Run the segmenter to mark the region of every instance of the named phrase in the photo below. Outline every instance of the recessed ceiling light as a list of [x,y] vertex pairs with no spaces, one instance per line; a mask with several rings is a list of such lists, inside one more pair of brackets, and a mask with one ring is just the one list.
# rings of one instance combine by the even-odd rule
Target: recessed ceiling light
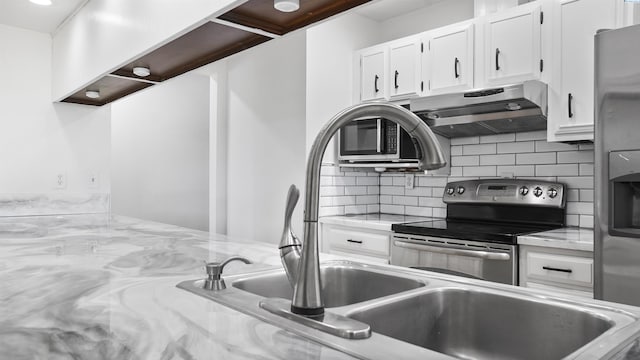
[[30,2],[38,5],[42,5],[47,6],[52,5],[52,0],[29,0]]
[[274,0],[274,5],[275,9],[276,9],[283,12],[290,12],[297,11],[299,8],[299,0]]
[[150,69],[147,67],[143,67],[139,66],[141,67],[134,67],[133,69],[133,73],[138,76],[141,77],[145,77],[150,75]]
[[87,90],[85,93],[86,97],[93,99],[96,99],[100,97],[100,95],[99,91],[95,90]]

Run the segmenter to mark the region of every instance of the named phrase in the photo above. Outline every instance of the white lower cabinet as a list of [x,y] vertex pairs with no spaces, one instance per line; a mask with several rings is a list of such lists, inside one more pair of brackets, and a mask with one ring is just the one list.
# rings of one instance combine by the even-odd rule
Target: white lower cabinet
[[390,232],[338,225],[321,223],[320,241],[323,251],[336,255],[341,255],[375,262],[389,264],[389,254]]
[[588,251],[572,250],[521,245],[519,269],[520,277],[520,286],[549,290],[567,294],[593,298],[593,253]]

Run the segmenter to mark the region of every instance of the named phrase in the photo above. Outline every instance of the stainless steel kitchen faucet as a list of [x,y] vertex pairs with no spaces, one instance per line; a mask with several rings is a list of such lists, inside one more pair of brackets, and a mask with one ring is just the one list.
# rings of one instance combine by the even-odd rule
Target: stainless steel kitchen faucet
[[[289,221],[285,219],[285,228],[280,248],[282,262],[287,274],[296,274],[296,276],[289,276],[294,292],[291,308],[292,313],[313,317],[324,315],[324,306],[322,298],[318,251],[318,219],[319,189],[321,166],[322,159],[326,148],[333,135],[342,127],[353,120],[370,117],[381,117],[399,124],[413,139],[417,149],[420,170],[431,170],[441,168],[447,164],[440,146],[435,136],[426,124],[413,113],[395,104],[379,102],[372,102],[355,105],[342,111],[332,118],[320,131],[312,145],[308,159],[306,173],[304,224],[304,236],[299,261],[292,261],[291,257],[297,254],[292,250],[292,245],[298,249],[294,242],[285,241],[293,238],[285,235],[290,234]],[[285,218],[290,218],[292,212],[290,191]]]

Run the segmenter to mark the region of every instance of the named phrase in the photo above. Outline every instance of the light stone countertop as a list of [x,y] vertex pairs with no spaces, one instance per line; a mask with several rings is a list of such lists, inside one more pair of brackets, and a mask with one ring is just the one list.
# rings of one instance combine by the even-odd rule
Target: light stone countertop
[[435,220],[435,218],[388,214],[364,214],[362,215],[342,215],[321,217],[319,220],[320,223],[340,225],[362,228],[372,230],[387,231],[391,231],[392,224],[400,223]]
[[224,270],[228,274],[281,266],[276,246],[244,241],[159,223],[105,214],[0,218],[0,351],[0,358],[16,360],[29,359],[261,359],[339,360],[352,357],[175,287],[178,282],[204,277],[204,261],[220,261],[232,255],[242,255],[252,260],[255,264],[230,263]]
[[593,250],[594,233],[592,229],[573,227],[567,227],[558,229],[532,234],[520,236],[518,238],[518,244],[553,248],[587,251],[592,252]]

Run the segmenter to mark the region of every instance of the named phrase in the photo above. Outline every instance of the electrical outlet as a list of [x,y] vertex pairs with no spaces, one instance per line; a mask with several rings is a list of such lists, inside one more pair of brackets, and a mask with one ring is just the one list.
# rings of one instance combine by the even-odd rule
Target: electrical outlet
[[57,189],[65,189],[67,186],[67,181],[66,174],[62,172],[60,172],[55,175],[54,180],[54,188]]
[[87,177],[87,187],[90,189],[97,189],[99,186],[99,176],[98,172],[90,172]]
[[415,175],[413,174],[405,174],[405,189],[413,189],[414,187]]

